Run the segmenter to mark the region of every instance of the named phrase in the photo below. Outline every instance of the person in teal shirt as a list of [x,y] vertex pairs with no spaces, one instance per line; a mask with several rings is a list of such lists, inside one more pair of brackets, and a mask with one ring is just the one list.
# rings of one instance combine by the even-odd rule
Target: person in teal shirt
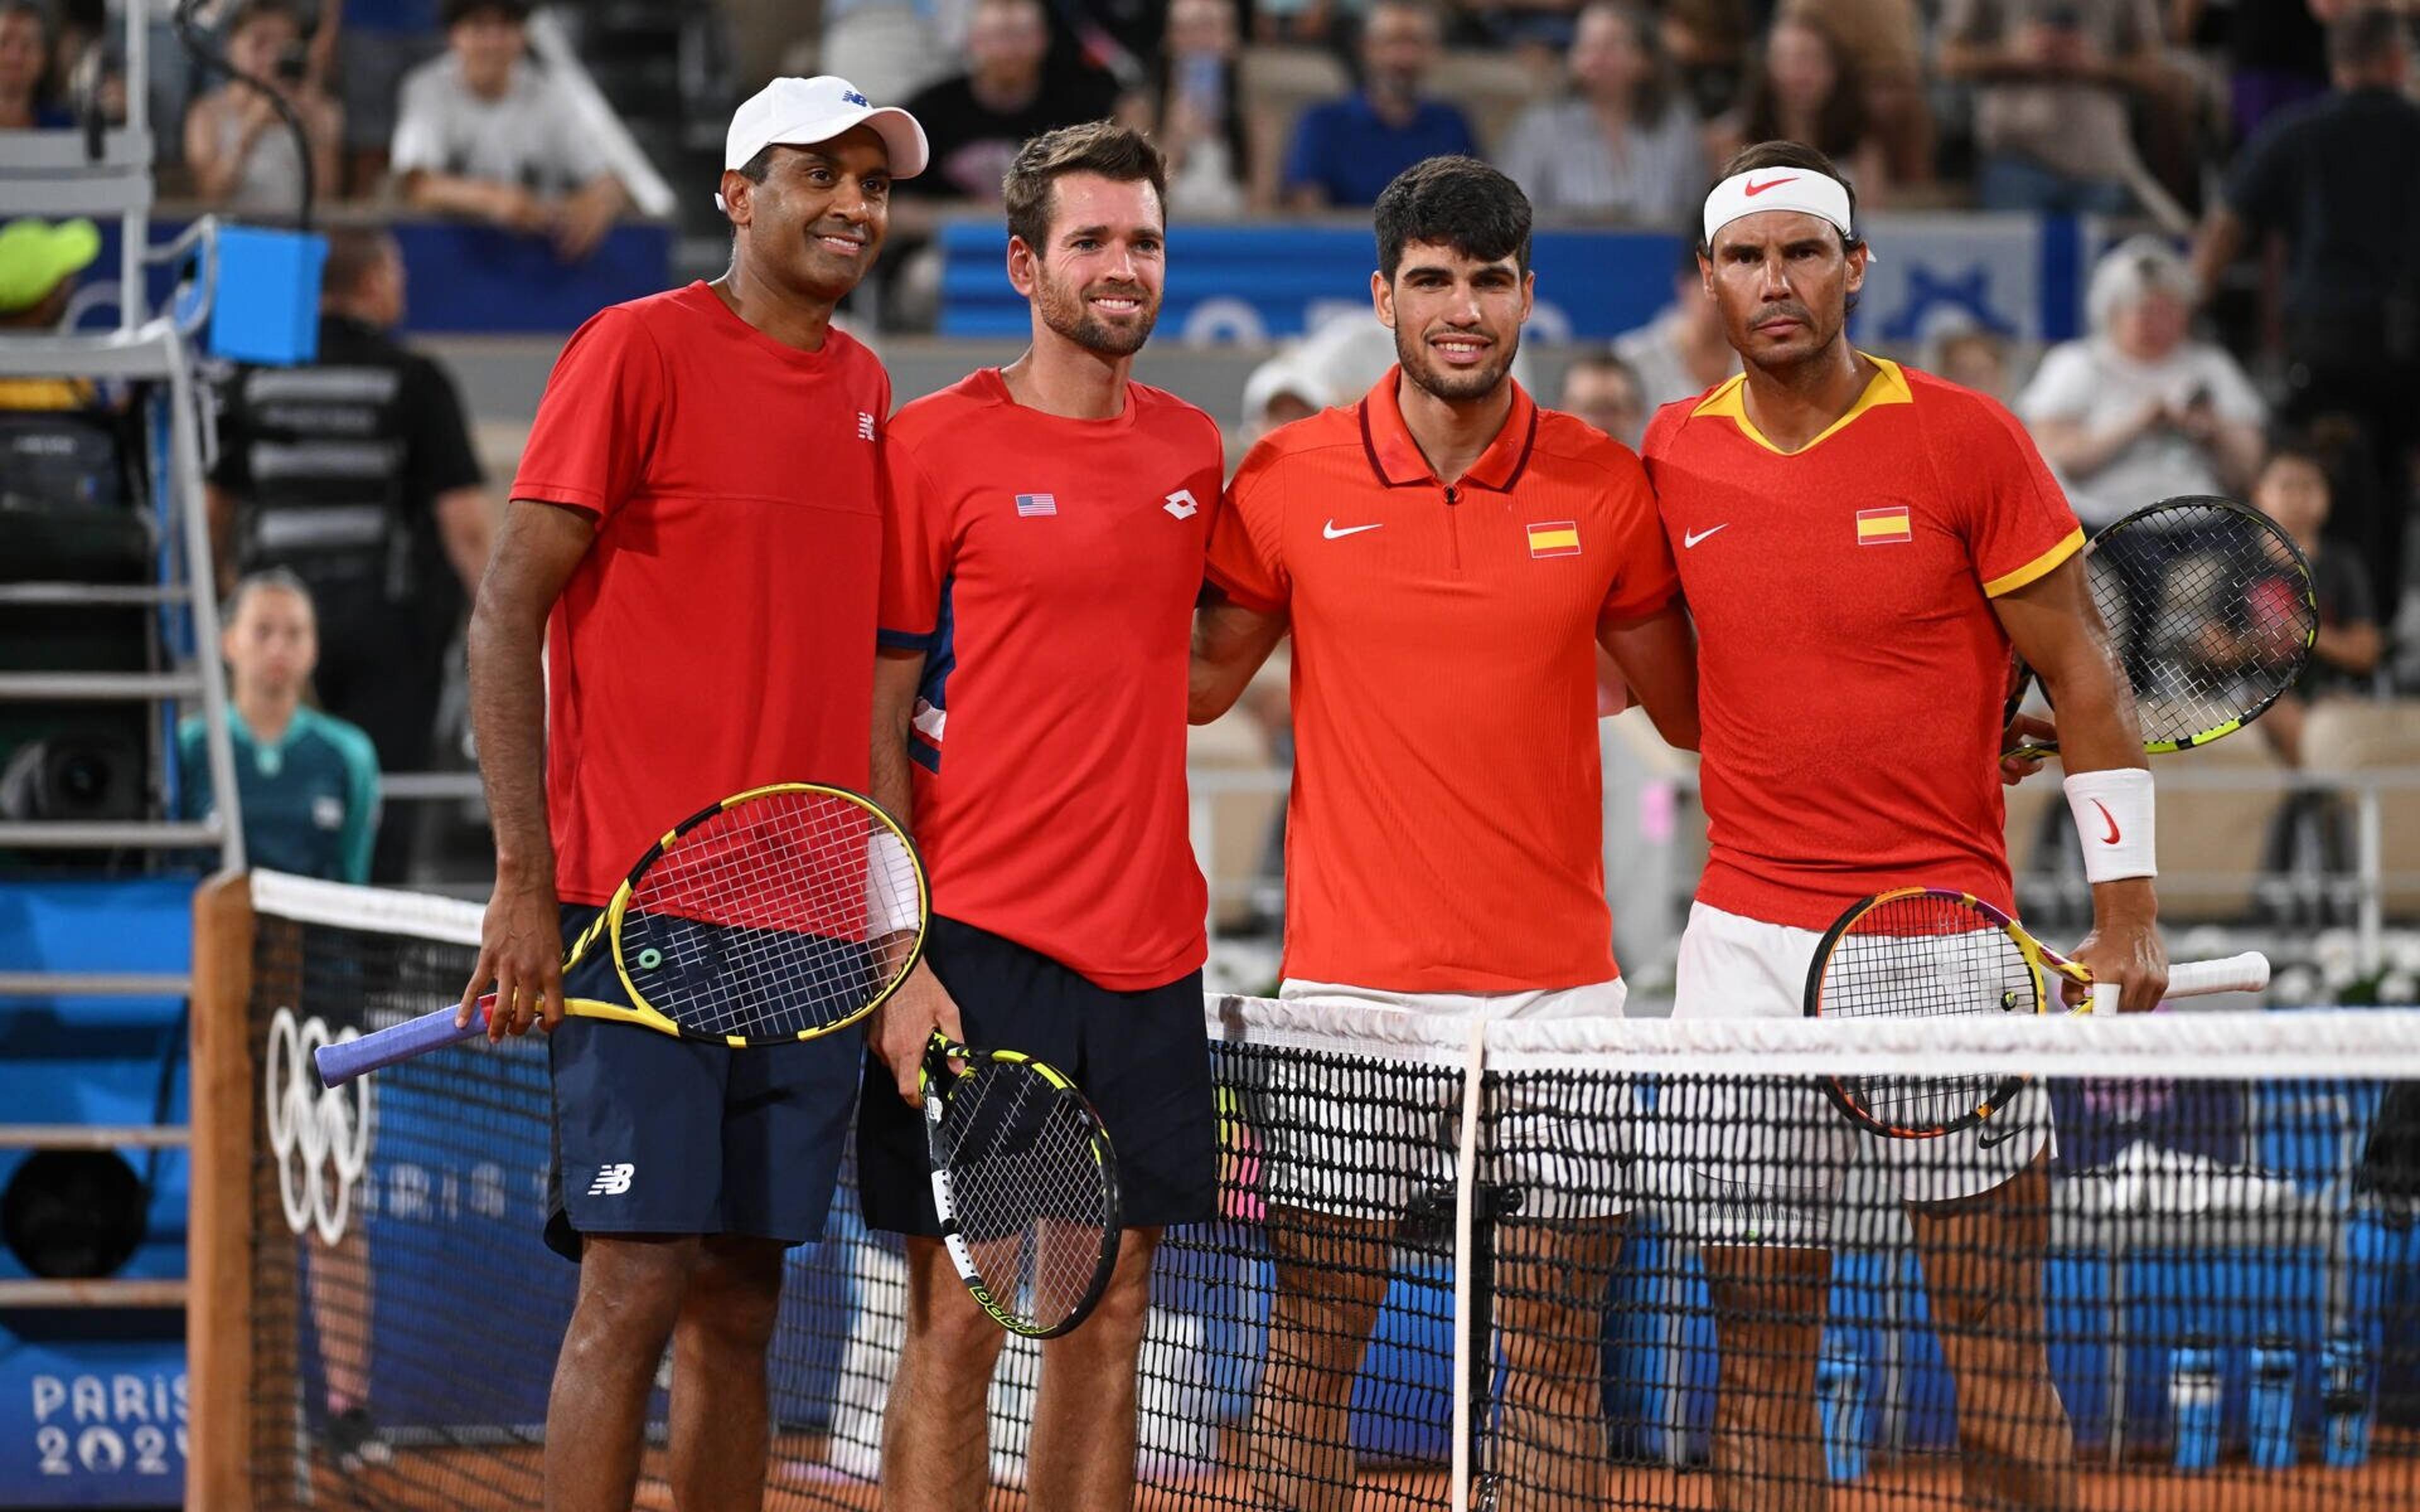
[[[245,850],[251,867],[358,884],[367,881],[380,803],[380,776],[374,746],[362,729],[302,705],[318,655],[315,610],[308,590],[299,579],[281,568],[245,578],[231,598],[221,647],[230,676],[229,733],[233,742]],[[202,716],[182,719],[178,730],[182,807],[187,818],[206,818],[214,807]]]

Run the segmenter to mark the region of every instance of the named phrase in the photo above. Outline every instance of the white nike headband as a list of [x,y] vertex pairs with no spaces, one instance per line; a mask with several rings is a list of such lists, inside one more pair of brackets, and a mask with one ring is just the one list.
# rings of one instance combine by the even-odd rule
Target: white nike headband
[[1791,211],[1813,214],[1836,226],[1844,237],[1854,238],[1848,190],[1839,180],[1815,171],[1785,167],[1751,171],[1732,176],[1716,184],[1706,198],[1703,213],[1704,245],[1711,250],[1717,233],[1730,223],[1747,215],[1768,211]]

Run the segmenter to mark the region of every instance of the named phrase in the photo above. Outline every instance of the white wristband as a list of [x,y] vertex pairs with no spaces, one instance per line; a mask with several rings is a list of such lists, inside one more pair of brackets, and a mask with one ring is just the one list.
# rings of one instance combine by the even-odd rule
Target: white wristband
[[2085,875],[2093,884],[2128,878],[2156,876],[2154,793],[2151,774],[2143,768],[2118,768],[2071,774],[2062,783],[2082,846]]
[[868,938],[876,939],[917,929],[922,903],[915,869],[897,836],[879,829],[869,839],[866,899]]

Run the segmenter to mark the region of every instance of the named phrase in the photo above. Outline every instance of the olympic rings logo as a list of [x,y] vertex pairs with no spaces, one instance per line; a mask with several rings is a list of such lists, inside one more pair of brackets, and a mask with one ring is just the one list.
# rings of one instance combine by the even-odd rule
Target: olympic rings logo
[[313,1054],[321,1045],[358,1038],[349,1026],[332,1039],[325,1023],[316,1015],[299,1022],[290,1008],[279,1007],[272,1018],[266,1055],[265,1104],[270,1141],[277,1162],[281,1200],[290,1230],[299,1237],[315,1227],[323,1242],[334,1246],[345,1232],[353,1189],[365,1174],[374,1119],[371,1078],[363,1077],[341,1088],[323,1088],[315,1071]]

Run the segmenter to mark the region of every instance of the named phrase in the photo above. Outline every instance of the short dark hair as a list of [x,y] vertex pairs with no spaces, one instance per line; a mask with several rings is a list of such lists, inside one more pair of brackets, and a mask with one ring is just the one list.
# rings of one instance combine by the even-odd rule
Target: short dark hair
[[322,297],[343,297],[357,293],[366,278],[391,257],[400,259],[399,248],[390,229],[376,225],[347,225],[327,229],[328,250],[322,276]]
[[[1757,143],[1737,151],[1718,172],[1714,182],[1718,184],[1737,175],[1776,168],[1789,168],[1823,175],[1840,182],[1847,195],[1853,227],[1858,224],[1855,189],[1831,158],[1816,147],[1795,142],[1776,140]],[[1866,244],[1860,231],[1840,232],[1844,252]],[[1712,256],[1701,224],[1698,242],[1699,255]]]
[[1003,177],[1002,189],[1007,228],[1040,258],[1047,246],[1055,211],[1055,182],[1070,174],[1090,173],[1118,183],[1148,182],[1155,191],[1165,224],[1168,174],[1166,158],[1144,133],[1113,120],[1106,119],[1056,129],[1027,141]]
[[2330,24],[2326,34],[2326,54],[2329,65],[2334,69],[2354,68],[2382,61],[2405,45],[2408,39],[2402,17],[2395,10],[2381,4],[2354,8]]
[[762,185],[769,176],[772,160],[771,155],[776,145],[770,143],[761,148],[736,171],[753,184]]
[[1476,158],[1456,155],[1428,158],[1401,172],[1380,193],[1373,209],[1380,273],[1391,284],[1401,264],[1404,246],[1417,241],[1449,246],[1465,256],[1490,262],[1512,255],[1523,272],[1528,271],[1533,209],[1520,188],[1506,175]]

